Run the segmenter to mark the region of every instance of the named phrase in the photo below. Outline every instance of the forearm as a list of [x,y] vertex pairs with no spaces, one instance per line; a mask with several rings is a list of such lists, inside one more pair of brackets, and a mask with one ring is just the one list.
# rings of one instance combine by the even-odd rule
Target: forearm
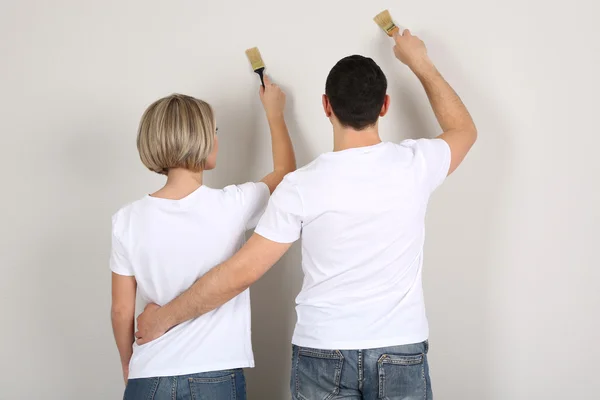
[[277,243],[264,238],[255,233],[242,248],[233,257],[211,270],[197,281],[192,287],[172,301],[158,310],[161,328],[165,331],[183,322],[200,316],[222,305],[242,292],[255,282],[278,261],[289,248],[291,243]]
[[429,99],[432,108],[440,126],[444,132],[460,129],[467,131],[474,131],[474,123],[467,109],[457,94],[439,72],[430,60],[425,60],[418,65],[411,68],[421,82]]
[[270,130],[271,132],[273,160],[274,171],[280,172],[284,175],[295,170],[296,166],[295,156],[293,147],[285,121],[283,114],[267,115]]
[[133,352],[132,346],[134,342],[134,312],[122,313],[113,311],[111,317],[114,336],[119,353],[122,366],[128,366],[130,360]]
[[165,328],[169,329],[181,323],[198,317],[224,304],[245,290],[261,276],[255,274],[251,266],[245,267],[252,264],[241,261],[239,256],[236,256],[214,268],[195,282],[190,288],[158,311],[160,318]]

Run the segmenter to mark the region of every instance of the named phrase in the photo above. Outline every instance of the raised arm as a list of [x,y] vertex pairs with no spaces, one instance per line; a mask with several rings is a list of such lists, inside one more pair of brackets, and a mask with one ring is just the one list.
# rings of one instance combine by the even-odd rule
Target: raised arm
[[111,318],[114,336],[120,357],[124,380],[127,385],[129,370],[129,364],[133,351],[132,347],[134,340],[135,302],[137,284],[134,276],[124,276],[112,272],[112,295]]
[[138,331],[135,335],[139,344],[143,344],[158,338],[174,326],[186,321],[200,316],[222,305],[242,292],[255,282],[277,262],[290,247],[292,243],[278,243],[267,239],[255,233],[242,248],[228,260],[214,268],[199,279],[185,292],[161,308],[155,305],[150,305],[138,318]]
[[285,93],[276,85],[272,83],[269,77],[264,76],[265,87],[260,87],[260,97],[264,107],[271,132],[272,141],[273,163],[273,171],[264,177],[261,181],[268,185],[271,194],[282,180],[285,175],[295,170],[296,166],[295,156],[293,147],[284,118],[284,111],[286,99]]
[[447,142],[451,151],[451,161],[448,174],[452,173],[461,163],[477,138],[477,132],[474,122],[465,106],[457,94],[441,75],[429,57],[424,43],[416,36],[412,35],[408,29],[401,34],[397,32],[394,37],[396,43],[394,50],[396,57],[413,71],[423,85],[439,124],[443,132],[439,137]]

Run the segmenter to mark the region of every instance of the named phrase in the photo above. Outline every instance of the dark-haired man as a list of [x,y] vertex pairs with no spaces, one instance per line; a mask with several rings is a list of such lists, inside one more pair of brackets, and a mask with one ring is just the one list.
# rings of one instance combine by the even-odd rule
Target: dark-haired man
[[432,394],[427,361],[428,331],[421,281],[426,206],[431,193],[458,167],[476,139],[476,128],[466,108],[432,63],[421,40],[407,31],[396,35],[394,51],[398,59],[408,66],[422,83],[443,133],[435,139],[408,140],[398,144],[381,141],[378,131],[378,119],[386,114],[390,103],[385,75],[373,60],[359,56],[345,57],[333,67],[327,79],[323,107],[333,126],[334,149],[287,176],[274,193],[255,233],[237,254],[202,277],[187,291],[164,307],[152,306],[139,318],[138,344],[151,341],[175,325],[206,313],[228,301],[260,278],[290,247],[292,243],[302,237],[302,266],[305,276],[302,289],[296,300],[298,319],[293,339],[292,395],[294,399],[432,399]]

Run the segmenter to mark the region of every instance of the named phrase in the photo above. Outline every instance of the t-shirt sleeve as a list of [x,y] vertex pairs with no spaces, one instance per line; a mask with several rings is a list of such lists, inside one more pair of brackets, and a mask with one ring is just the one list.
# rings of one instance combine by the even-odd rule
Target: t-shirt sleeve
[[119,275],[130,276],[134,276],[134,272],[131,263],[126,254],[126,251],[122,243],[119,239],[116,232],[117,224],[116,218],[113,218],[112,241],[110,260],[110,267],[111,271]]
[[303,221],[303,205],[298,188],[291,174],[287,175],[274,192],[269,201],[267,208],[254,232],[272,241],[280,243],[292,243],[300,238]]
[[417,177],[417,181],[427,193],[427,195],[431,194],[445,179],[449,172],[451,156],[450,148],[446,141],[437,138],[432,139],[407,140],[402,144],[412,148],[414,155],[414,166]]
[[269,200],[270,194],[269,188],[265,183],[261,182],[256,183],[252,182],[236,186],[241,197],[242,211],[242,216],[246,230],[255,228],[267,205]]

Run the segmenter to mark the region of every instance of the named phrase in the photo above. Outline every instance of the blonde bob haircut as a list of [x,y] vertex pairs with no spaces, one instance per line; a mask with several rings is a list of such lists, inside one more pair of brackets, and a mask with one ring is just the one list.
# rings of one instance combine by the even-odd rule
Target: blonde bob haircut
[[150,170],[160,174],[167,175],[170,168],[183,168],[196,172],[203,170],[208,157],[212,152],[215,140],[216,128],[213,110],[208,103],[190,96],[179,94],[174,94],[156,101],[147,108],[141,119],[138,132],[137,145],[142,163]]

